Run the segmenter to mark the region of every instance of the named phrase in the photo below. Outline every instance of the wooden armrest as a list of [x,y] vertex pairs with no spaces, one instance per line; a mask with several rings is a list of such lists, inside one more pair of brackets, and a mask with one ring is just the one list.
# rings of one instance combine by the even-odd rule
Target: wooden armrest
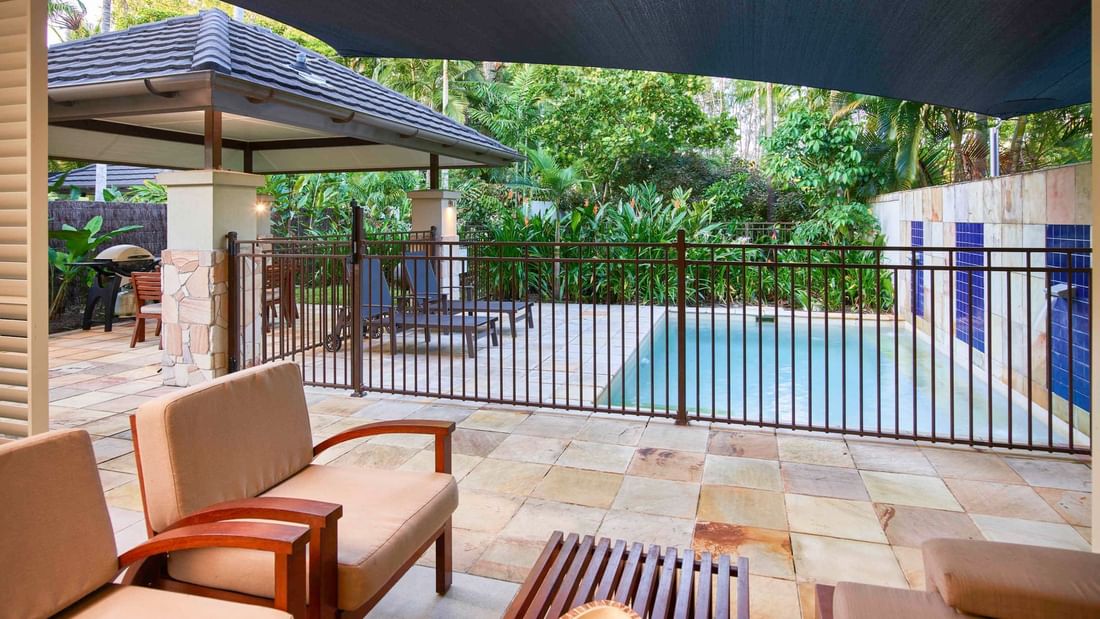
[[342,515],[342,505],[306,499],[279,497],[254,497],[216,504],[195,512],[173,524],[167,531],[180,530],[194,526],[246,519],[274,520],[305,525],[309,527],[309,569],[308,573],[309,597],[309,616],[313,619],[334,617],[336,612],[337,546],[338,539],[337,522]]
[[218,503],[193,513],[171,525],[167,530],[194,525],[232,520],[253,519],[273,520],[307,525],[312,528],[323,528],[333,526],[342,515],[342,505],[305,499],[278,497],[254,497]]
[[367,423],[347,430],[325,440],[314,447],[314,457],[338,444],[351,440],[378,435],[399,433],[414,434],[430,434],[435,436],[436,472],[451,474],[451,435],[455,428],[455,423],[449,421],[404,419]]
[[217,547],[267,551],[275,554],[275,590],[274,607],[287,612],[297,619],[304,619],[307,613],[306,596],[306,559],[305,550],[310,532],[299,527],[272,523],[250,522],[215,522],[176,528],[157,535],[119,557],[119,567],[124,569],[135,563],[154,556],[182,550]]

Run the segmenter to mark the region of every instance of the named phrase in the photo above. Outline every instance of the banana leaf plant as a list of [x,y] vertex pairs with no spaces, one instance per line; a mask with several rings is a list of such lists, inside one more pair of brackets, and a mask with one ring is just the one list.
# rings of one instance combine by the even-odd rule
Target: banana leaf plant
[[92,259],[97,248],[122,234],[142,229],[142,225],[129,225],[101,234],[103,220],[102,216],[95,216],[88,220],[83,227],[79,229],[65,223],[60,230],[50,230],[49,238],[61,241],[65,247],[62,251],[51,247],[48,251],[49,261],[52,270],[58,274],[50,306],[50,318],[54,317],[62,310],[68,290],[72,283],[82,277],[88,282],[92,274],[85,268],[73,264]]

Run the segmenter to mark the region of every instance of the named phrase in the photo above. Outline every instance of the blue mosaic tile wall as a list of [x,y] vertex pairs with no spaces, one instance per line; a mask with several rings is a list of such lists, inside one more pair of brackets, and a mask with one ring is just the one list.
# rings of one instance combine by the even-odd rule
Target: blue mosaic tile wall
[[[1069,400],[1072,386],[1073,405],[1091,411],[1089,305],[1090,281],[1087,273],[1073,273],[1072,290],[1067,290],[1066,294],[1072,293],[1072,297],[1052,296],[1050,303],[1051,388],[1056,395]],[[1046,248],[1090,248],[1091,229],[1089,225],[1046,225]],[[1049,268],[1068,268],[1072,262],[1072,268],[1088,268],[1092,260],[1087,254],[1071,254],[1056,252],[1048,252],[1046,261]],[[1070,282],[1070,272],[1051,272],[1051,287],[1066,285]],[[1072,366],[1072,382],[1069,374]]]
[[[913,278],[913,300],[912,305],[915,316],[924,316],[924,270],[915,270]],[[923,222],[917,221],[911,222],[911,246],[916,247],[923,247]],[[923,251],[914,252],[914,263],[919,266],[923,264],[924,255]]]
[[[985,288],[985,273],[980,271],[956,272],[956,337],[981,352],[985,352],[985,311],[986,307]],[[956,246],[962,248],[970,247],[977,248],[984,248],[984,229],[982,223],[956,223]],[[984,266],[984,252],[955,252],[955,262],[957,266]]]

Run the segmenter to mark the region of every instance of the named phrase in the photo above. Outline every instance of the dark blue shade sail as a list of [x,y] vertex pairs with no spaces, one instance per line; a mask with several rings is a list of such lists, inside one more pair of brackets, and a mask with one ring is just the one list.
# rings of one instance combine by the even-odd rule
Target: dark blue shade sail
[[1090,100],[1090,2],[1084,0],[401,0],[238,0],[236,4],[318,36],[345,56],[440,58],[574,65],[676,72],[827,88],[925,102],[1004,117],[1057,108]]

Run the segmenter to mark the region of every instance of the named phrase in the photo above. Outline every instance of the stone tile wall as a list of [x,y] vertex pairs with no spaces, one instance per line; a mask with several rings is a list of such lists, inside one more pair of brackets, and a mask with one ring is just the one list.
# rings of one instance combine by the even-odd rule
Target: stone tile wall
[[[1017,248],[1046,248],[1048,224],[1092,225],[1090,202],[1091,164],[1085,163],[1034,172],[881,195],[872,201],[872,206],[890,246],[911,246],[912,222],[922,222],[924,247],[959,247],[956,223],[983,223],[984,247]],[[915,317],[916,327],[934,339],[938,350],[946,355],[953,344],[957,362],[968,361],[973,351],[973,366],[987,376],[987,353],[994,379],[1005,385],[1011,379],[1013,391],[1026,394],[1030,385],[1033,402],[1045,408],[1053,406],[1056,413],[1066,419],[1066,401],[1049,402],[1047,380],[1049,337],[1044,311],[1047,306],[1047,285],[1045,273],[987,273],[986,351],[970,350],[970,346],[953,334],[950,316],[955,311],[951,297],[952,274],[928,271],[922,277],[924,316]],[[898,315],[913,320],[912,272],[898,272]],[[994,267],[1027,267],[1027,253],[993,253],[989,264]],[[950,262],[950,253],[925,249],[922,264],[945,266]],[[1045,252],[1035,252],[1030,255],[1030,267],[1046,267]],[[910,252],[897,252],[888,257],[894,264],[910,264]],[[935,326],[931,324],[928,308],[935,308]],[[1074,421],[1087,422],[1088,414],[1080,414]]]
[[222,250],[166,250],[162,253],[163,381],[165,385],[190,386],[225,374],[228,369],[228,266],[226,252]]

